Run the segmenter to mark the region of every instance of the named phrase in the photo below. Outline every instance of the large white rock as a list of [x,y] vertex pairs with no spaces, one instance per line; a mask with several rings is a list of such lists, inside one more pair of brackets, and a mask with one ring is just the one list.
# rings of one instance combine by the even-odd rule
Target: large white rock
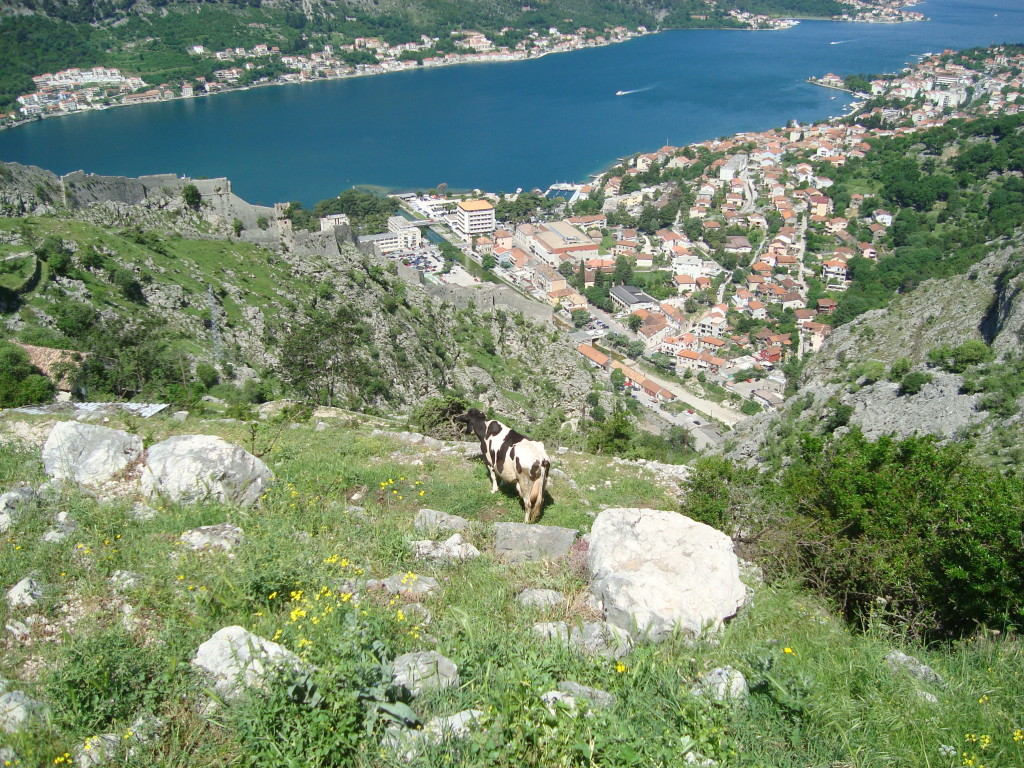
[[738,561],[728,536],[706,525],[674,512],[632,508],[603,510],[595,520],[590,536],[588,564],[591,575],[591,592],[605,612],[608,622],[631,631],[636,630],[656,640],[677,628],[695,637],[708,628],[718,628],[725,619],[734,615],[745,599],[745,588],[740,580]]
[[143,493],[149,496],[163,496],[173,501],[190,502],[212,500],[249,506],[257,502],[268,484],[273,480],[273,474],[263,461],[237,446],[228,443],[219,437],[203,435],[183,435],[173,437],[152,446],[148,451],[141,482]]
[[142,457],[143,449],[142,439],[138,436],[105,427],[69,421],[55,424],[42,448],[42,457],[46,473],[53,478],[89,485],[96,485],[112,479]]
[[226,698],[232,698],[247,687],[262,686],[267,675],[276,668],[285,668],[297,670],[301,667],[301,660],[285,647],[249,632],[240,626],[228,626],[218,631],[208,640],[200,645],[191,663],[205,673],[211,680],[215,692]]

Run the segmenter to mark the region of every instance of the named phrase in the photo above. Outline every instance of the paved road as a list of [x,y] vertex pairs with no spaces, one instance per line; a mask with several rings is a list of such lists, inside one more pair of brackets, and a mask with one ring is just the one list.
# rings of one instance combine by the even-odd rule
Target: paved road
[[643,375],[672,392],[681,401],[731,427],[747,417],[743,414],[731,408],[727,408],[712,401],[696,396],[677,383],[665,380],[655,375],[650,374],[647,370],[643,370]]

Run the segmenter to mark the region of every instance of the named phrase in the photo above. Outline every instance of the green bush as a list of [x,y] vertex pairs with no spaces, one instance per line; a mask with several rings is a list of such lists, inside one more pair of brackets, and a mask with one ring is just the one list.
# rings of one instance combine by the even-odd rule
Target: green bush
[[464,413],[471,406],[466,400],[460,397],[449,395],[427,398],[414,408],[409,419],[410,425],[417,431],[425,435],[441,439],[457,439],[463,432],[453,421],[454,416]]
[[907,373],[900,382],[900,394],[911,395],[919,393],[925,385],[933,379],[932,375],[918,371]]
[[8,408],[48,402],[53,398],[55,388],[52,382],[31,363],[28,354],[21,348],[8,342],[0,341],[0,407]]
[[871,443],[857,428],[835,440],[804,436],[798,457],[783,473],[780,491],[797,516],[792,521],[800,527],[800,551],[807,579],[838,602],[849,617],[862,622],[881,606],[924,635],[952,635],[970,632],[980,624],[1004,626],[1024,619],[1024,545],[1021,535],[1024,518],[1024,479],[1004,476],[971,462],[963,445],[940,446],[929,436],[898,440],[890,435]]
[[988,362],[993,359],[993,352],[985,343],[979,340],[969,340],[955,347],[944,345],[933,349],[928,352],[928,359],[931,364],[953,373],[962,373],[972,366]]

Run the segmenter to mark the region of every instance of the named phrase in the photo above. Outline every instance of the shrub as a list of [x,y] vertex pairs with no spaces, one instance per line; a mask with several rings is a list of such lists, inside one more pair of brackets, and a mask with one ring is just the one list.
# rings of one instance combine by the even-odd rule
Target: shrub
[[27,353],[21,348],[11,343],[0,341],[0,407],[8,408],[51,401],[54,394],[54,384],[31,363]]
[[196,365],[195,372],[196,377],[201,384],[208,390],[218,384],[220,379],[216,368],[212,365],[206,362],[202,362]]
[[929,383],[933,379],[932,375],[918,371],[908,373],[904,376],[900,384],[900,395],[914,395],[920,392],[925,384]]
[[855,428],[838,439],[803,437],[798,458],[783,472],[781,490],[802,525],[801,557],[808,580],[828,595],[854,620],[863,621],[880,606],[923,635],[954,635],[972,631],[978,624],[1007,625],[1024,617],[1024,543],[1020,540],[1024,513],[1024,480],[1004,476],[970,461],[965,445],[939,446],[931,436],[898,440],[890,435],[871,443]]
[[428,398],[415,407],[410,416],[410,425],[423,434],[440,439],[457,439],[462,432],[455,424],[453,420],[454,416],[463,413],[470,407],[468,402],[460,397],[449,395]]
[[928,358],[931,364],[953,373],[962,373],[970,367],[990,361],[993,357],[993,352],[985,343],[979,340],[969,340],[958,346],[954,347],[943,345],[929,351]]
[[741,412],[746,415],[754,415],[763,411],[761,407],[758,403],[750,400],[746,400],[741,407]]
[[901,357],[893,362],[889,370],[888,379],[894,382],[900,381],[904,376],[910,372],[911,366],[911,360],[906,357]]

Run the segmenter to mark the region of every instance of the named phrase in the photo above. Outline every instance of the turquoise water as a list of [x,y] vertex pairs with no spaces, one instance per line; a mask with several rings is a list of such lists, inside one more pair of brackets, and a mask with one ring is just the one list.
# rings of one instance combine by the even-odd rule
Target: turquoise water
[[781,126],[793,119],[809,121],[840,113],[848,96],[803,82],[811,75],[897,71],[916,54],[1024,40],[1024,8],[1019,0],[934,0],[916,7],[933,21],[898,25],[805,22],[786,32],[671,31],[616,45],[520,62],[466,65],[345,80],[262,88],[212,97],[86,113],[36,123],[0,133],[0,159],[38,165],[62,174],[73,170],[130,176],[167,172],[193,176],[230,176],[235,192],[254,203],[300,200],[308,204],[358,184],[405,190],[427,189],[445,181],[451,188],[505,191],[582,180],[628,154],[731,134]]

